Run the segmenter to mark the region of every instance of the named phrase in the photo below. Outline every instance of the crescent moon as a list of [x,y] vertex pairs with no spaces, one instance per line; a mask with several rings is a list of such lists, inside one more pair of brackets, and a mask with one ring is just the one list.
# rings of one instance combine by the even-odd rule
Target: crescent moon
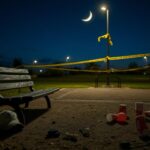
[[84,19],[82,19],[82,21],[87,22],[88,22],[92,19],[93,15],[91,11],[90,12],[90,13],[88,17]]

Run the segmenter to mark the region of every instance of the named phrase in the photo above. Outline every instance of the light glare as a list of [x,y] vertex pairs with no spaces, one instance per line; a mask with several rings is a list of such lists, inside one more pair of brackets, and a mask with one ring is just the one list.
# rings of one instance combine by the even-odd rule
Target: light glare
[[106,11],[107,8],[104,6],[102,6],[101,9],[102,11]]

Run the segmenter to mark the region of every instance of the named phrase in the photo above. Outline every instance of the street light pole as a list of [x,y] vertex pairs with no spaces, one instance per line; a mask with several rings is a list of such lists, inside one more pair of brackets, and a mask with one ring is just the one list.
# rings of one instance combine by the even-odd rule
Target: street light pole
[[[109,59],[108,57],[110,56],[110,51],[109,38],[107,38],[107,70],[111,69],[110,68],[110,64]],[[109,33],[109,10],[107,7],[106,14],[106,31],[108,35]],[[109,72],[107,72],[107,79],[106,83],[107,81],[107,86],[111,85],[110,84]]]
[[[109,9],[107,7],[103,6],[102,8],[101,6],[101,10],[106,12],[106,35],[107,33],[110,37],[109,32]],[[106,65],[107,63],[106,69],[109,70],[110,68],[109,55],[110,57],[110,41],[108,40],[110,40],[108,36],[107,41],[107,51],[106,49],[107,53],[106,62],[107,60]],[[108,87],[110,84],[109,71],[107,72],[106,83]]]

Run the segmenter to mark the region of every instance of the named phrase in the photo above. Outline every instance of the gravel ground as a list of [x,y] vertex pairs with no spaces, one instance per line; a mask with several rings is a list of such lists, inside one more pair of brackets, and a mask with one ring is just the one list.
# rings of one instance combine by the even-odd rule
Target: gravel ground
[[[106,88],[91,88],[85,89],[63,89],[51,95],[52,104],[52,108],[48,110],[44,108],[46,108],[46,104],[43,98],[33,101],[30,105],[28,109],[24,110],[24,112],[26,119],[26,125],[22,131],[8,136],[1,137],[0,142],[0,150],[117,150],[121,149],[119,145],[123,142],[127,141],[130,145],[131,149],[142,150],[150,149],[150,144],[141,140],[138,135],[136,128],[135,117],[135,102],[140,101],[145,102],[144,106],[144,110],[150,110],[150,90],[133,89]],[[127,104],[127,112],[129,119],[125,125],[121,125],[117,123],[111,124],[107,124],[106,119],[106,115],[109,113],[117,113],[119,109],[119,104]],[[61,135],[58,137],[52,138],[48,136],[48,132],[55,130]],[[88,136],[84,136],[80,131],[85,128]],[[150,130],[150,122],[148,117],[147,120],[147,124]],[[70,138],[66,137],[69,135]]]

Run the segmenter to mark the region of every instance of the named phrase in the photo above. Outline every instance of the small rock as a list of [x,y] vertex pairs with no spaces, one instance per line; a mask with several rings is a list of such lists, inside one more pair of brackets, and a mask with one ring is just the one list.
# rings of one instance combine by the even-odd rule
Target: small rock
[[122,150],[127,150],[131,149],[131,145],[129,141],[123,141],[121,142],[120,143],[120,148],[124,149]]
[[52,121],[52,124],[56,124],[56,122],[54,121]]
[[3,149],[3,146],[0,142],[0,149]]
[[23,144],[22,149],[23,150],[27,150],[27,149]]
[[81,128],[83,129],[79,129],[80,133],[85,137],[89,137],[90,135],[89,129],[90,130],[89,128]]
[[4,148],[4,150],[11,150],[9,149],[11,148],[8,147]]
[[113,139],[117,138],[116,137],[112,135],[110,138]]
[[83,146],[82,150],[87,150],[89,149],[85,146]]
[[62,138],[65,140],[72,141],[73,142],[77,142],[77,135],[68,133],[65,133],[64,137]]
[[146,134],[142,136],[139,136],[139,137],[142,141],[146,142],[150,141],[150,135],[146,135]]
[[50,129],[48,132],[47,136],[45,137],[48,138],[58,138],[60,136],[60,132],[58,130],[54,129]]

